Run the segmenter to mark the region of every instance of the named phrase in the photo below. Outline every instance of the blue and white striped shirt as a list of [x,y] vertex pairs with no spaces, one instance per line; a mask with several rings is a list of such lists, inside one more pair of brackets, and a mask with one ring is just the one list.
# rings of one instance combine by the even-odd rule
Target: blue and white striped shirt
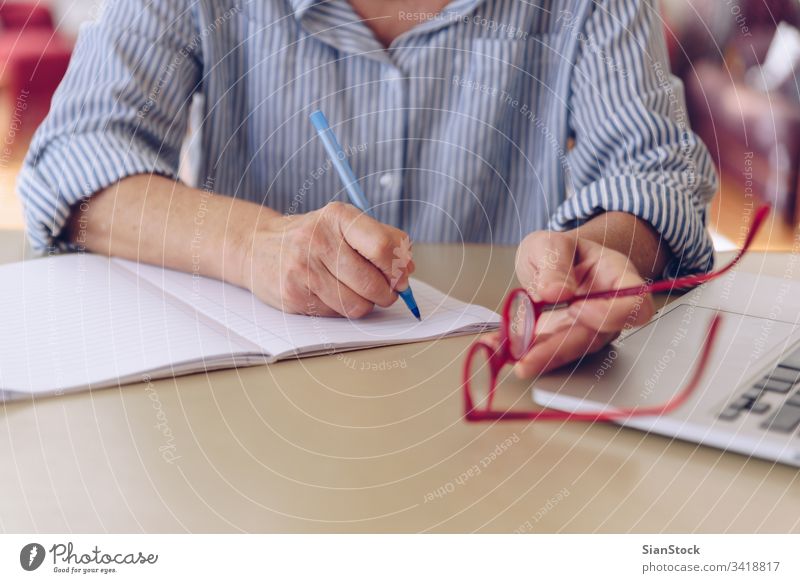
[[[418,23],[385,50],[345,0],[116,0],[108,3],[100,19],[82,30],[69,71],[54,98],[50,114],[35,136],[19,182],[30,238],[36,248],[64,247],[58,238],[72,205],[127,176],[146,172],[181,177],[182,146],[190,153],[193,185],[264,204],[284,213],[307,213],[344,194],[307,117],[317,107],[326,113],[346,149],[379,220],[406,230],[417,241],[516,243],[533,229],[573,227],[605,210],[628,211],[651,223],[674,253],[670,274],[708,269],[713,251],[705,230],[705,209],[717,186],[713,164],[704,146],[689,129],[681,84],[670,75],[658,11],[648,0],[453,0],[440,14],[399,13]],[[566,198],[565,175],[569,176],[575,194]]]

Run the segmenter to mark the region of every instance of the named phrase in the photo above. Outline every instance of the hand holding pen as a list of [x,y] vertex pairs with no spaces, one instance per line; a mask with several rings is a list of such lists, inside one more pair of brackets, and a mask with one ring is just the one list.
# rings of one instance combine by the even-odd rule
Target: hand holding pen
[[[367,200],[348,161],[345,153],[329,125],[328,120],[322,112],[318,110],[310,115],[310,120],[317,132],[329,156],[334,167],[342,180],[351,203],[363,213],[371,215]],[[412,291],[409,286],[396,281],[396,274],[390,274],[390,283],[394,285],[395,289],[413,315],[420,321],[421,316]],[[406,250],[410,247],[409,243],[405,242],[399,249]]]
[[283,215],[266,208],[248,204],[233,209],[229,222],[253,225],[244,230],[248,235],[231,246],[238,251],[225,259],[225,266],[237,271],[230,279],[253,292],[261,301],[289,313],[323,316],[363,317],[372,311],[374,306],[388,307],[398,300],[396,289],[407,289],[409,275],[415,270],[410,255],[399,259],[397,251],[408,249],[408,235],[400,229],[383,224],[351,205],[340,202],[332,202],[324,207],[307,213]]
[[[225,262],[236,268],[241,263],[241,286],[250,290],[262,301],[288,313],[322,316],[341,316],[353,319],[368,315],[375,306],[388,307],[398,300],[398,295],[390,284],[392,278],[398,276],[397,286],[407,286],[408,277],[414,270],[413,260],[399,268],[394,250],[403,245],[408,235],[399,229],[380,223],[349,204],[333,202],[320,209],[307,213],[289,215],[271,214],[261,209],[254,209],[251,219],[259,224],[248,230],[248,240],[242,242],[244,260],[239,259],[240,255],[232,256]],[[242,221],[249,220],[248,216],[236,218]]]

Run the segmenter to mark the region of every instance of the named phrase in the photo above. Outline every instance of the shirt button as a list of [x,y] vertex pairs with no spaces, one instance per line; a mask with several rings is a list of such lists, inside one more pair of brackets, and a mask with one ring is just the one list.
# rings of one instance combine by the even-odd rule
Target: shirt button
[[395,183],[396,178],[394,174],[390,173],[386,173],[380,176],[379,182],[380,186],[387,189],[392,187]]
[[388,82],[400,80],[402,77],[398,71],[394,70],[389,70],[384,73],[383,77],[384,81],[390,81]]

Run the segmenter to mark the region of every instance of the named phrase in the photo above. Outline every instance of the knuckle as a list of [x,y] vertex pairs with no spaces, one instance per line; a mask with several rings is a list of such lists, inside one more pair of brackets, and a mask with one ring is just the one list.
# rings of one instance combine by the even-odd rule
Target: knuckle
[[394,304],[398,297],[395,293],[389,293],[382,297],[382,299],[376,302],[376,306],[377,305],[383,308],[387,308]]
[[337,266],[337,269],[342,269],[347,261],[349,248],[343,239],[330,239],[319,245],[319,253],[330,259],[332,264]]
[[351,216],[351,210],[353,207],[341,201],[331,201],[323,209],[323,216],[332,221],[341,221]]
[[388,282],[383,278],[372,283],[372,289],[370,290],[371,298],[375,298],[382,306],[393,302],[394,293]]
[[308,270],[306,262],[298,259],[290,259],[287,263],[282,271],[282,277],[283,281],[292,284],[297,284],[308,274]]
[[390,292],[388,285],[384,277],[373,268],[363,268],[359,276],[359,291],[368,298],[380,298],[386,295]]
[[279,283],[284,295],[288,294],[295,296],[304,295],[305,283],[309,281],[309,271],[302,265],[298,263],[289,266],[282,271],[279,279]]
[[373,310],[374,306],[371,302],[361,301],[353,304],[345,309],[348,317],[356,319],[361,318],[369,314]]
[[340,201],[332,201],[327,203],[325,207],[326,210],[331,213],[338,213],[343,212],[347,205]]
[[374,250],[377,256],[384,258],[388,258],[392,256],[398,245],[394,238],[388,233],[383,233],[375,238],[374,243]]
[[308,288],[311,293],[318,294],[323,290],[323,286],[324,284],[323,279],[317,271],[309,270],[305,276],[305,280],[307,283]]

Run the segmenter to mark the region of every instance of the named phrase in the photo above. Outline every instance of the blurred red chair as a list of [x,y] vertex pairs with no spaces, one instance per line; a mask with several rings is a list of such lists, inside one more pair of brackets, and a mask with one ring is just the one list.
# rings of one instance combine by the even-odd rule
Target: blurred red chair
[[783,21],[796,27],[800,26],[800,5],[794,0],[740,0],[721,2],[717,0],[686,0],[684,9],[667,15],[667,30],[672,70],[685,82],[688,112],[694,129],[709,147],[719,168],[745,191],[771,204],[790,226],[800,224],[800,104],[797,100],[797,79],[790,79],[785,91],[762,91],[747,82],[746,72],[763,63],[779,22]]
[[66,72],[72,51],[72,42],[57,31],[48,8],[37,2],[0,2],[0,85],[10,121],[6,129],[4,152],[8,156],[10,147],[19,144],[18,148],[26,148],[27,140],[48,112],[52,96]]

